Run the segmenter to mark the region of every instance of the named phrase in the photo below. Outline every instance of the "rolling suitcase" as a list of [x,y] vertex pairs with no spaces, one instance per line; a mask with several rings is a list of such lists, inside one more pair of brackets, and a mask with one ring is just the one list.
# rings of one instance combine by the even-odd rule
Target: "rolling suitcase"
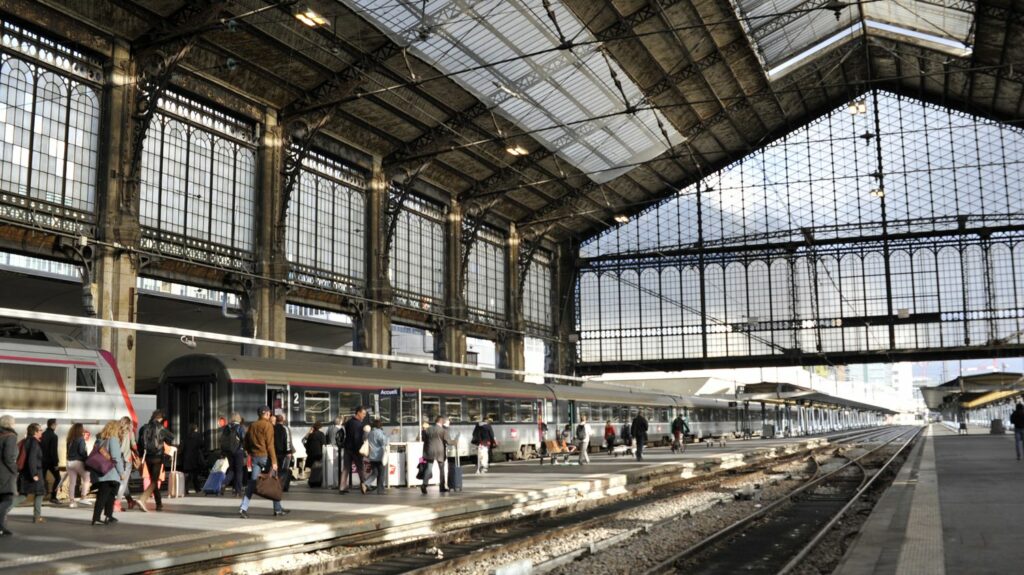
[[323,467],[322,462],[319,461],[314,463],[309,473],[308,484],[310,488],[320,488],[323,484]]
[[459,457],[458,456],[448,459],[448,490],[455,491],[461,492],[463,489],[463,471],[460,465]]
[[208,495],[220,495],[222,491],[225,478],[225,473],[222,471],[211,471],[203,487],[203,492]]
[[323,483],[325,487],[332,489],[337,489],[339,482],[338,471],[339,467],[337,457],[337,447],[328,445],[323,447]]
[[176,470],[177,448],[171,452],[171,459],[170,470],[168,473],[168,498],[185,497],[185,476],[183,472]]

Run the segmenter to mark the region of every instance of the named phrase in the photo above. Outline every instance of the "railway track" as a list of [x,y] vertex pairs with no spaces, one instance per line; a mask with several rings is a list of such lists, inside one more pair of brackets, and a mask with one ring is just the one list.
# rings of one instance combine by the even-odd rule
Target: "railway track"
[[[492,554],[530,547],[575,532],[585,531],[614,520],[615,516],[657,501],[666,500],[721,480],[719,476],[684,479],[658,485],[656,493],[652,488],[641,488],[601,504],[585,508],[579,506],[527,517],[508,517],[506,509],[484,514],[473,513],[436,520],[388,528],[365,534],[224,557],[204,562],[150,571],[153,575],[223,573],[225,568],[241,564],[255,564],[289,556],[319,553],[324,554],[321,562],[288,572],[307,574],[334,573],[356,573],[374,575],[401,573],[448,573],[481,560]],[[546,565],[533,568],[535,573],[555,568],[583,554],[593,553],[648,528],[643,527],[556,557]],[[886,430],[867,430],[840,432],[827,436],[829,443],[823,449],[834,448],[836,443],[868,441]],[[733,477],[763,472],[807,457],[804,453],[731,471]]]
[[[882,475],[912,443],[921,431],[917,429],[895,431],[878,446],[849,460],[835,469],[824,472],[820,469],[803,485],[788,495],[707,537],[694,545],[677,553],[645,571],[643,575],[659,575],[681,571],[698,574],[740,571],[755,574],[783,574],[791,572],[817,545],[844,514]],[[870,473],[862,462],[895,443],[899,446],[882,465]]]

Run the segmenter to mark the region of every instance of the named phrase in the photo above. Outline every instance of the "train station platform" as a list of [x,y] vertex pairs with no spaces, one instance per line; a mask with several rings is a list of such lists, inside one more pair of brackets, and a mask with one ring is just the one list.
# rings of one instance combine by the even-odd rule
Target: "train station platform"
[[487,512],[529,513],[598,499],[682,476],[699,476],[808,450],[828,442],[821,436],[775,440],[752,439],[730,442],[726,447],[689,446],[685,454],[672,454],[667,447],[645,450],[645,461],[593,453],[590,466],[539,464],[537,460],[492,464],[489,474],[475,475],[471,466],[464,466],[465,490],[458,494],[440,494],[435,485],[425,497],[417,488],[392,488],[385,496],[361,495],[357,489],[343,496],[332,490],[308,488],[303,481],[295,481],[283,504],[292,513],[282,518],[273,518],[270,501],[255,498],[246,521],[238,518],[239,499],[230,496],[216,497],[193,495],[177,499],[164,499],[163,513],[123,512],[116,515],[120,523],[108,526],[90,526],[92,507],[44,506],[45,524],[31,524],[31,508],[23,506],[13,510],[7,521],[15,536],[0,538],[0,573],[7,575],[35,573],[129,573],[210,560],[277,547],[301,545],[361,534],[374,538],[388,538],[388,527],[419,525],[428,534],[433,519],[467,517]]
[[999,574],[1017,572],[1024,563],[1024,547],[1019,542],[1024,516],[1024,461],[1016,461],[1012,432],[1004,435],[990,435],[986,432],[960,436],[942,424],[932,424],[915,447],[893,484],[880,499],[855,542],[834,575]]

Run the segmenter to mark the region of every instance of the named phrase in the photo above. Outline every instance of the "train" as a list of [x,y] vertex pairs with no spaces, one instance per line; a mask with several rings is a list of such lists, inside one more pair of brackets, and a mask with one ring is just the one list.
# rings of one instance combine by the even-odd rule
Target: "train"
[[[33,329],[20,324],[0,324],[0,414],[13,416],[17,423],[17,433],[22,434],[29,423],[45,424],[48,419],[57,419],[59,431],[66,431],[72,423],[83,423],[91,435],[96,435],[107,421],[127,416],[138,424],[140,415],[147,417],[156,404],[156,396],[130,394],[113,357],[108,351],[90,349],[77,340],[64,334]],[[64,442],[58,442],[62,466],[65,455]]]
[[[611,421],[618,431],[642,409],[649,422],[649,442],[669,442],[672,422],[677,414],[686,417],[693,437],[718,437],[754,427],[750,412],[723,398],[682,396],[591,382],[579,386],[525,383],[512,380],[482,378],[288,360],[194,353],[173,360],[164,368],[159,381],[159,401],[173,429],[183,430],[195,424],[205,436],[209,449],[217,449],[217,427],[235,411],[250,420],[260,406],[267,405],[277,414],[284,414],[293,430],[297,459],[304,457],[300,439],[314,422],[328,425],[337,415],[351,415],[358,406],[365,406],[371,419],[379,417],[391,442],[419,441],[421,425],[443,415],[449,418],[460,456],[474,455],[469,442],[476,422],[486,418],[491,420],[497,443],[493,457],[522,460],[536,455],[543,438],[552,439],[566,424],[573,426],[586,415],[595,435],[601,437],[606,422]],[[594,440],[592,448],[600,448],[601,440]]]

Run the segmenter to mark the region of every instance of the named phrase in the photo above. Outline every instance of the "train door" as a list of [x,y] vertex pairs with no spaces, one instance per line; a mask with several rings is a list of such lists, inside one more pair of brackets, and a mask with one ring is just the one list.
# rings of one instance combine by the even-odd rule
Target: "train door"
[[289,394],[288,386],[272,386],[268,385],[266,388],[266,405],[270,407],[272,414],[276,415],[280,414],[288,416]]
[[176,382],[170,382],[170,392],[168,396],[169,410],[168,419],[173,433],[180,437],[184,437],[194,426],[200,431],[208,447],[212,445],[214,425],[212,407],[214,403],[212,380],[189,379],[184,381]]

